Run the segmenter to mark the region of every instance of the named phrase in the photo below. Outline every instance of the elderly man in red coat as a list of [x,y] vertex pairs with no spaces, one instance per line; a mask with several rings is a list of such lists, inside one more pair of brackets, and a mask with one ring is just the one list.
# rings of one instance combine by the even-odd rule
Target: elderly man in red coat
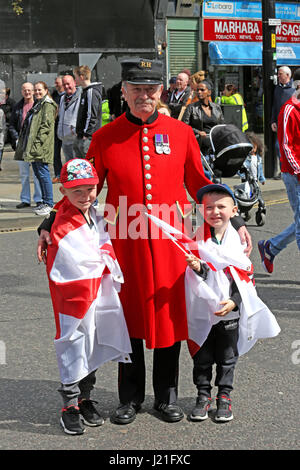
[[[145,398],[145,367],[143,339],[147,347],[154,350],[153,369],[154,407],[164,421],[173,422],[180,421],[184,416],[182,410],[176,403],[180,346],[182,341],[188,338],[184,285],[185,257],[171,241],[162,239],[143,212],[156,215],[175,226],[182,226],[191,213],[191,205],[188,200],[186,189],[195,201],[197,191],[201,186],[211,183],[204,175],[198,145],[190,126],[157,112],[156,107],[162,91],[162,63],[156,60],[135,59],[122,62],[122,91],[129,108],[126,112],[111,123],[95,132],[86,158],[92,160],[99,176],[99,192],[106,178],[108,188],[105,213],[114,249],[124,275],[124,283],[120,295],[132,345],[131,364],[119,364],[119,393],[120,403],[113,416],[113,422],[120,424],[132,423]],[[41,232],[38,251],[39,259],[48,237],[46,232]],[[251,250],[251,238],[243,226],[241,237],[245,237]]]

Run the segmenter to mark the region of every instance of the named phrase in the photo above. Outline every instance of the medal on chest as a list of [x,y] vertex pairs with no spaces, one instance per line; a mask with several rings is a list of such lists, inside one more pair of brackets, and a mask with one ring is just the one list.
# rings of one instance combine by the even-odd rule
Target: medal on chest
[[168,155],[172,152],[171,151],[169,143],[169,136],[166,134],[155,134],[155,147],[156,153],[160,154],[164,154]]

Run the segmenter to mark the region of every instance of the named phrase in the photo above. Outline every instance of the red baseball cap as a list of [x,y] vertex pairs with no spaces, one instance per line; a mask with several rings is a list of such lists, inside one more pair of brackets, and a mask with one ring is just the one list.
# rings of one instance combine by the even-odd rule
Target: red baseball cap
[[69,188],[81,185],[91,185],[98,184],[99,180],[97,173],[94,167],[88,160],[79,158],[75,158],[66,162],[63,166],[60,175],[60,182],[65,188]]

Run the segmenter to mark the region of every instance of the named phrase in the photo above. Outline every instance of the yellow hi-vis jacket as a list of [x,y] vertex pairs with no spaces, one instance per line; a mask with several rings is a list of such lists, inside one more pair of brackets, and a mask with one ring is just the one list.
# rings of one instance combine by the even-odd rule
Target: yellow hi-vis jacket
[[245,132],[248,128],[248,123],[247,116],[242,96],[238,93],[236,93],[232,95],[228,97],[229,96],[222,96],[221,99],[221,104],[236,105],[241,105],[242,107],[242,131]]

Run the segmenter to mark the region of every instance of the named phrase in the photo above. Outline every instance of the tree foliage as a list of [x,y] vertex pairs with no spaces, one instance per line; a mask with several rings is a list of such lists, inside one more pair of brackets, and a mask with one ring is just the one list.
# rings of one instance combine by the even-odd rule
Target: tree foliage
[[13,0],[12,3],[13,10],[18,16],[22,14],[23,13],[22,0]]

